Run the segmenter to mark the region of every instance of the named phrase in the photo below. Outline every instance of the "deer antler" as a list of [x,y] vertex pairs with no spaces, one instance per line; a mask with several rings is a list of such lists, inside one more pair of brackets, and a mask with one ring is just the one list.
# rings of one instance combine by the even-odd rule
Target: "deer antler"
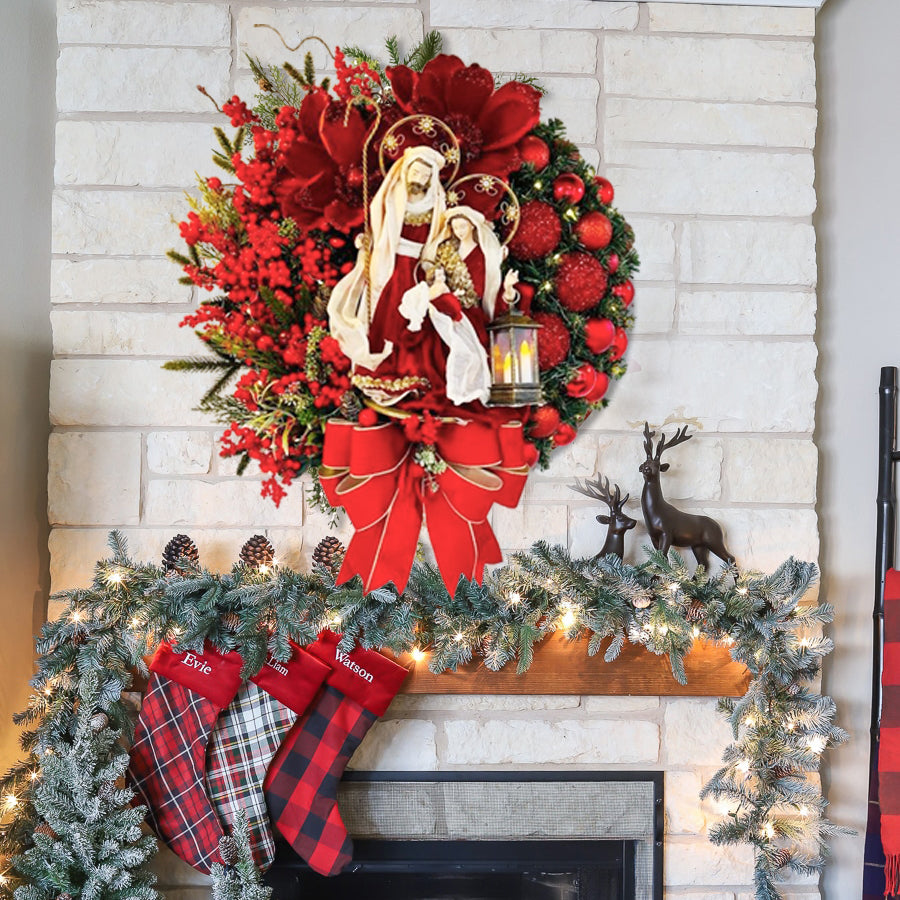
[[[601,501],[607,504],[611,510],[614,509],[614,502],[609,489],[609,479],[598,475],[597,480],[593,482],[586,479],[583,483],[577,478],[575,485],[570,485],[571,489],[590,497]],[[616,502],[618,499],[619,488],[616,485]]]
[[645,421],[644,433],[644,448],[647,459],[648,460],[652,459],[653,449],[653,444],[652,439],[655,435],[655,431],[650,431],[649,423]]
[[691,439],[694,435],[687,435],[688,426],[686,424],[682,429],[677,430],[672,439],[668,441],[663,433],[656,449],[655,459],[659,460],[665,450]]

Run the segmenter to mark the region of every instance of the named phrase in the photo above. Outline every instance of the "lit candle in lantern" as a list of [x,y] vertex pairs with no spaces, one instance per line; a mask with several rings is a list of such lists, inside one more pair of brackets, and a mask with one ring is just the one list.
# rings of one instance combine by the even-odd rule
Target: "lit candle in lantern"
[[534,370],[534,361],[531,347],[527,340],[522,340],[519,350],[520,376],[520,380],[524,383],[534,383],[536,380]]
[[509,384],[513,383],[513,360],[511,351],[507,351],[504,358],[503,362],[502,379],[503,383]]

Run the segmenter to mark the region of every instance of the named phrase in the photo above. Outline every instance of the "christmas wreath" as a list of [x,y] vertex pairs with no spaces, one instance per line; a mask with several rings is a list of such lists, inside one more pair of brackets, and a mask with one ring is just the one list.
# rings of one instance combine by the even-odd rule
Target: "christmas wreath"
[[[181,324],[194,327],[213,355],[170,362],[168,368],[214,372],[219,376],[199,405],[227,425],[220,453],[240,458],[239,474],[252,459],[266,476],[262,492],[278,503],[294,479],[309,471],[318,503],[345,507],[358,532],[347,553],[343,578],[361,574],[367,590],[392,581],[404,589],[422,519],[426,519],[450,593],[461,575],[480,581],[485,564],[502,560],[487,518],[493,502],[515,507],[531,465],[546,466],[553,448],[570,442],[589,413],[606,405],[610,380],[622,377],[637,259],[631,229],[612,205],[614,188],[585,162],[559,121],[540,122],[541,89],[524,76],[500,84],[487,69],[441,53],[441,36],[433,32],[402,61],[393,38],[387,42],[391,65],[386,67],[357,48],[334,48],[335,79],[317,79],[309,53],[302,72],[288,63],[275,68],[250,60],[261,91],[252,108],[235,95],[220,108],[238,131],[230,137],[220,127],[214,160],[229,178],[203,177],[180,231],[188,250],[169,254],[184,270],[183,280],[214,294]],[[380,551],[391,532],[391,559]]]

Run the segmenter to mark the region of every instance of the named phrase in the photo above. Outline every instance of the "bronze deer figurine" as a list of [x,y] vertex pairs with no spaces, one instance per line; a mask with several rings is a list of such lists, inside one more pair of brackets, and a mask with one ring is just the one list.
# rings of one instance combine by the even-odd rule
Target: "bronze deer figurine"
[[691,438],[687,433],[687,426],[679,429],[670,441],[662,434],[654,452],[652,437],[657,433],[649,429],[649,423],[644,424],[644,448],[647,459],[638,467],[645,480],[640,501],[644,519],[654,548],[667,555],[671,547],[690,547],[698,563],[708,569],[710,552],[728,563],[734,563],[734,556],[726,549],[721,526],[710,517],[684,512],[674,507],[663,498],[660,482],[660,473],[668,470],[669,464],[660,461],[664,451]]
[[624,534],[636,525],[636,520],[629,516],[622,510],[630,495],[620,496],[620,489],[618,485],[614,486],[614,494],[610,494],[609,479],[599,476],[595,482],[587,481],[581,483],[577,478],[575,485],[569,485],[572,489],[592,498],[600,500],[608,506],[611,515],[596,515],[597,522],[608,525],[605,543],[600,551],[593,559],[597,560],[613,553],[621,559],[624,555]]

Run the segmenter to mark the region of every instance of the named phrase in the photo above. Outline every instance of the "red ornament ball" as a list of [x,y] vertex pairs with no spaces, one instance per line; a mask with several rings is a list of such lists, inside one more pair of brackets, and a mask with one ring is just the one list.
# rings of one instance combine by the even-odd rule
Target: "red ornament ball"
[[598,190],[598,195],[602,203],[608,206],[613,202],[614,196],[614,189],[612,184],[606,179],[596,175],[594,182]]
[[590,319],[585,323],[584,332],[585,344],[592,353],[599,355],[605,352],[613,343],[616,333],[616,326],[610,319],[605,318],[601,319]]
[[555,199],[560,202],[565,202],[571,205],[577,203],[583,198],[585,191],[585,186],[583,181],[576,173],[562,173],[553,181],[553,194]]
[[623,328],[617,327],[616,334],[610,349],[609,360],[616,361],[623,357],[628,345],[628,338],[627,334]]
[[562,232],[562,226],[558,215],[552,205],[535,199],[523,205],[520,212],[519,226],[509,245],[510,254],[520,260],[534,260],[547,256],[558,246]]
[[369,408],[365,408],[360,411],[358,418],[359,425],[366,427],[371,427],[377,424],[378,418],[377,413],[373,410]]
[[533,467],[539,460],[539,452],[535,445],[526,441],[523,446],[523,457],[525,462],[529,467]]
[[577,312],[584,311],[598,304],[605,294],[608,282],[607,274],[600,263],[594,256],[579,252],[572,252],[564,255],[555,278],[557,296],[561,304],[568,309]]
[[629,306],[633,300],[635,295],[635,289],[633,284],[629,279],[621,284],[617,285],[612,288],[612,294],[620,299],[625,307]]
[[570,443],[576,438],[576,430],[570,425],[566,423],[562,423],[553,438],[553,443],[557,446],[562,446]]
[[548,405],[544,405],[534,410],[528,432],[530,437],[537,438],[543,438],[548,437],[554,433],[559,426],[561,421],[559,412],[555,407]]
[[603,249],[610,244],[613,234],[613,227],[611,222],[604,214],[595,211],[584,214],[573,229],[582,246],[591,251]]
[[596,369],[591,365],[587,363],[583,363],[578,369],[573,377],[566,386],[566,392],[570,397],[577,398],[583,398],[589,395],[594,389],[596,385],[598,373]]
[[538,312],[533,317],[534,321],[542,326],[538,334],[538,354],[539,368],[543,370],[550,369],[559,364],[568,356],[571,340],[569,330],[561,318],[554,313]]
[[610,380],[608,375],[604,372],[598,370],[596,380],[593,388],[583,399],[590,403],[598,403],[604,396],[609,386]]
[[615,273],[618,269],[620,262],[619,256],[615,253],[610,253],[606,262],[607,271],[611,274]]
[[535,135],[526,135],[518,144],[518,151],[523,161],[532,164],[537,172],[541,171],[549,164],[551,156],[550,149],[546,143],[540,138]]

